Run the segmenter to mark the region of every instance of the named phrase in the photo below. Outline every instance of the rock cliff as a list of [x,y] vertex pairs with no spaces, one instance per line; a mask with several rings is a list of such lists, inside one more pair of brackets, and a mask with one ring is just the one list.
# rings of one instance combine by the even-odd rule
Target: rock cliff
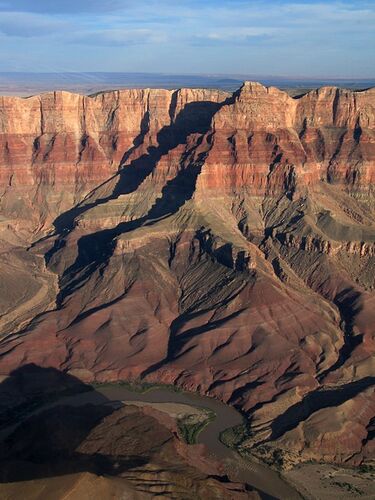
[[373,454],[375,317],[375,89],[357,92],[328,87],[294,98],[279,90],[248,81],[233,95],[211,90],[122,90],[86,97],[60,91],[27,98],[0,98],[0,333],[0,375],[4,375],[28,362],[62,369],[86,381],[136,379],[172,383],[216,397],[243,410],[249,420],[250,434],[241,445],[261,454],[280,452],[285,462],[315,459],[357,464]]

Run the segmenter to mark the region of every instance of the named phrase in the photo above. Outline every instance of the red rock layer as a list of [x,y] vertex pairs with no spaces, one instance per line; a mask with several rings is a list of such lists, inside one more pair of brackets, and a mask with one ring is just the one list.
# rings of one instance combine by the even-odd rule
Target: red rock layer
[[[209,101],[212,105],[224,101],[227,95],[221,92],[187,89],[177,91],[147,90],[126,90],[104,93],[89,97],[63,92],[54,92],[28,98],[0,97],[0,183],[3,188],[2,213],[18,218],[23,215],[26,219],[30,214],[30,208],[34,211],[40,209],[38,215],[39,229],[41,220],[47,227],[57,215],[78,202],[94,188],[107,180],[117,172],[120,167],[130,163],[134,156],[140,156],[150,148],[158,146],[158,135],[173,122],[184,109],[184,121],[189,122],[191,114],[196,114],[193,103]],[[165,168],[164,177],[168,175],[168,164]],[[185,123],[178,124],[177,128],[183,128]],[[166,163],[171,163],[173,159],[167,158]],[[198,108],[198,116],[203,112]],[[135,148],[140,142],[142,147]]]
[[[247,82],[234,96],[207,90],[156,91],[148,90],[111,92],[88,98],[59,92],[27,99],[3,98],[0,110],[2,183],[0,260],[3,282],[0,292],[2,340],[0,344],[0,373],[4,375],[28,362],[64,369],[87,381],[138,378],[172,383],[208,394],[244,409],[251,423],[252,436],[244,445],[257,449],[265,443],[273,450],[296,453],[299,461],[314,456],[343,462],[367,459],[372,449],[372,404],[360,415],[355,412],[364,397],[373,398],[375,315],[375,208],[374,197],[375,167],[375,89],[355,92],[326,87],[294,99],[278,89]],[[330,444],[345,432],[348,420],[357,428],[334,455]],[[328,430],[321,423],[321,414],[335,423]]]
[[349,91],[328,87],[311,92],[299,98],[292,98],[276,88],[266,88],[259,84],[250,82],[242,87],[234,103],[220,109],[213,119],[214,143],[198,183],[198,189],[217,191],[245,188],[256,194],[276,195],[287,190],[303,189],[324,180],[345,185],[348,189],[367,190],[375,184],[375,172],[373,166],[375,155],[374,123],[375,109],[374,105],[375,89],[354,93]]

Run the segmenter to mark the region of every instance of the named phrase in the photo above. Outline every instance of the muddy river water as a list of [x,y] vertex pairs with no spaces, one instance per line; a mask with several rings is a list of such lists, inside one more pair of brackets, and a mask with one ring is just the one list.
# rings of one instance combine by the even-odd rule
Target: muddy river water
[[302,498],[294,488],[290,485],[275,471],[265,465],[243,459],[239,454],[222,444],[219,438],[222,431],[242,423],[243,419],[242,415],[232,407],[224,404],[212,398],[203,397],[193,393],[177,392],[167,388],[157,388],[144,392],[136,392],[121,384],[112,384],[102,386],[93,391],[62,398],[53,404],[67,404],[76,406],[88,403],[101,404],[129,403],[136,401],[155,403],[176,403],[211,409],[217,417],[204,428],[198,437],[198,442],[206,445],[208,452],[221,461],[228,472],[238,481],[245,482],[258,490],[262,498],[269,499],[275,498],[285,500],[298,500]]

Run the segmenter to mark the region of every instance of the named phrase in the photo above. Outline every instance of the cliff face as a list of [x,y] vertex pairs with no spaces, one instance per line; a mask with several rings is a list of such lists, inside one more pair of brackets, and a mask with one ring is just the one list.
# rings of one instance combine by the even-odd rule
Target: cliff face
[[[322,88],[295,100],[276,88],[266,88],[259,84],[245,83],[233,105],[224,107],[214,116],[215,143],[203,172],[203,185],[214,188],[227,189],[245,187],[260,195],[282,193],[287,189],[301,191],[323,180],[344,185],[349,189],[366,190],[372,188],[375,178],[373,163],[375,152],[374,134],[374,109],[375,90],[355,93],[335,88]],[[223,169],[225,165],[234,167],[230,169]]]
[[2,200],[4,213],[14,214],[18,220],[20,215],[30,218],[30,208],[37,208],[36,227],[40,230],[40,223],[48,227],[59,214],[79,202],[93,189],[118,172],[119,168],[152,147],[162,147],[173,138],[168,130],[173,122],[179,134],[183,134],[190,124],[199,131],[202,126],[207,127],[216,104],[228,97],[224,93],[185,89],[177,92],[162,90],[128,90],[99,94],[93,98],[62,92],[56,92],[24,99],[8,97],[0,98],[0,176],[2,188],[5,192]]
[[[253,434],[243,445],[259,451],[279,449],[289,461],[321,457],[335,462],[361,462],[372,450],[373,403],[363,412],[357,411],[365,397],[373,402],[375,281],[375,88],[360,93],[326,87],[293,99],[280,90],[249,82],[233,95],[207,90],[124,90],[87,97],[61,92],[23,99],[3,97],[0,102],[1,254],[0,373],[4,375],[26,362],[61,368],[85,380],[115,380],[134,377],[171,383],[206,393],[242,408],[248,414]],[[332,425],[322,426],[322,414]],[[350,421],[356,432],[346,433]]]

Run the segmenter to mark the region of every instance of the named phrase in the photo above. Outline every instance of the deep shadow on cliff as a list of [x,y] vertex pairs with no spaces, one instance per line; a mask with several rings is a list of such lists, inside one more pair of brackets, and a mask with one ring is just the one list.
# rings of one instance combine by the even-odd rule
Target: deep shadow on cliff
[[[134,192],[140,185],[153,171],[162,157],[179,145],[185,144],[189,135],[194,134],[201,134],[194,145],[186,151],[181,161],[180,169],[175,178],[167,182],[162,191],[161,195],[155,202],[146,215],[137,219],[119,224],[113,228],[100,231],[81,237],[78,243],[78,255],[73,265],[64,272],[61,281],[61,290],[57,299],[57,304],[61,305],[65,298],[81,283],[105,262],[110,258],[114,251],[116,243],[115,239],[122,234],[135,230],[144,225],[148,226],[161,219],[175,213],[193,196],[197,179],[206,156],[205,151],[193,156],[201,144],[204,136],[210,129],[211,121],[216,112],[223,106],[232,103],[235,98],[235,94],[222,103],[204,102],[195,102],[187,104],[170,125],[163,128],[157,136],[158,146],[148,148],[147,153],[136,159],[127,166],[121,168],[118,174],[118,181],[115,188],[110,196],[82,206],[75,207],[67,213],[62,214],[55,222],[55,228],[60,237],[56,241],[53,247],[46,255],[47,264],[56,252],[64,245],[64,235],[73,228],[76,217],[93,207],[117,198],[122,195]],[[142,143],[147,129],[134,140],[134,148]],[[125,163],[130,155],[128,151],[123,158],[121,164]],[[209,144],[211,136],[206,136]],[[174,112],[172,108],[170,112],[172,117]],[[83,275],[79,273],[84,269]]]
[[[119,166],[119,171],[115,176],[117,180],[115,187],[110,195],[96,200],[91,203],[80,204],[58,216],[54,222],[55,232],[61,237],[72,229],[76,218],[92,208],[118,198],[120,196],[134,192],[154,169],[162,157],[178,146],[185,144],[189,135],[194,134],[204,135],[209,130],[213,116],[223,105],[233,103],[234,95],[221,103],[205,101],[188,103],[173,121],[177,95],[175,92],[170,111],[171,124],[163,127],[157,135],[158,146],[151,146],[147,148],[147,152],[127,163],[137,148],[141,146],[149,130],[149,117],[147,111],[142,121],[140,134],[134,139],[132,148],[124,153]],[[52,249],[46,256],[47,263],[62,243],[59,238]]]
[[[135,138],[133,147],[128,151],[124,153],[117,176],[118,180],[115,187],[110,195],[93,202],[79,205],[60,215],[54,222],[55,230],[58,237],[53,246],[45,255],[47,265],[56,253],[65,245],[65,236],[74,228],[75,220],[89,209],[115,199],[122,195],[129,194],[136,191],[144,180],[153,172],[161,158],[180,145],[186,145],[186,150],[181,160],[180,169],[175,178],[167,182],[162,191],[161,195],[155,202],[146,215],[135,220],[121,223],[111,229],[107,229],[82,237],[78,242],[78,257],[71,267],[66,270],[61,280],[61,290],[57,299],[57,304],[61,305],[65,298],[81,283],[105,262],[110,258],[114,251],[117,237],[145,225],[151,225],[156,221],[177,212],[193,195],[197,179],[206,155],[203,151],[194,157],[195,152],[201,144],[205,134],[209,131],[212,119],[219,109],[234,102],[236,93],[221,103],[205,101],[188,103],[173,121],[176,104],[176,94],[172,100],[170,112],[171,124],[162,128],[157,135],[158,146],[148,147],[147,152],[126,165],[133,152],[142,144],[148,131],[148,121],[147,112],[142,122],[140,134]],[[187,148],[187,138],[194,133],[200,135],[191,148]],[[85,268],[83,275],[78,274]],[[210,142],[210,135],[206,140]]]

